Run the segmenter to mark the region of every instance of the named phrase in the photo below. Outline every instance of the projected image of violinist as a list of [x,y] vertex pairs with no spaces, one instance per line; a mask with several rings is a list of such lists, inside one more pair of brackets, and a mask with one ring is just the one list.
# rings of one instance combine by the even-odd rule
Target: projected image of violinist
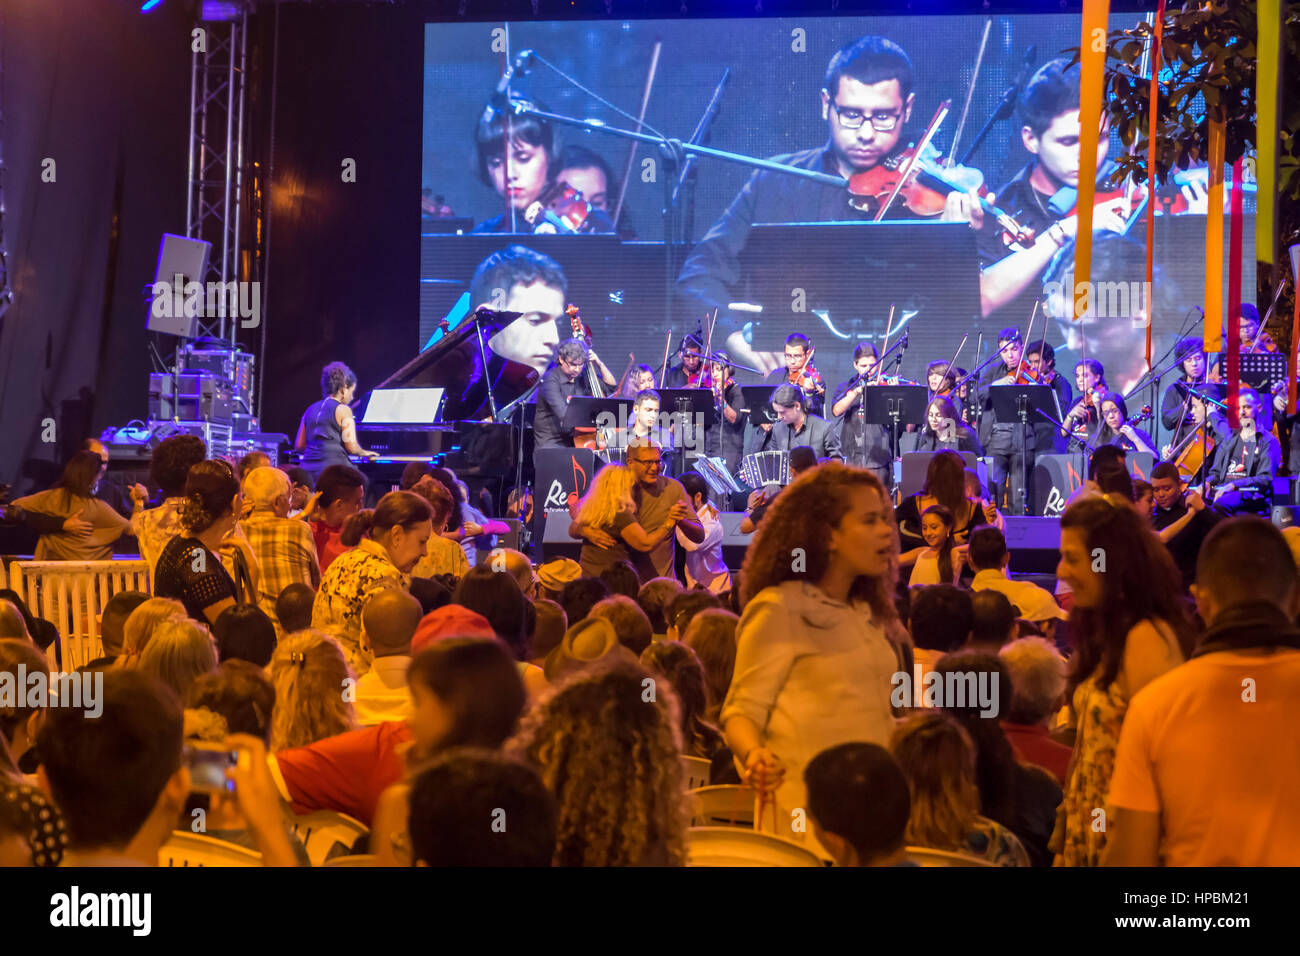
[[[735,360],[768,374],[782,367],[781,353],[754,350],[733,317],[726,328],[731,289],[741,279],[739,258],[754,223],[792,223],[872,220],[880,211],[880,197],[871,189],[856,197],[841,186],[760,170],[751,175],[739,194],[693,249],[678,277],[678,290],[699,312],[719,308],[719,332],[725,334],[725,345]],[[868,35],[838,50],[828,63],[820,96],[821,115],[828,128],[826,144],[775,158],[782,164],[852,179],[876,169],[884,170],[908,142],[904,137],[915,103],[912,60],[898,44],[882,36]],[[970,220],[978,200],[962,192],[951,192],[943,202],[941,218],[947,221]],[[913,219],[919,216],[903,203],[893,201],[884,208],[884,219]]]
[[[609,168],[599,156],[586,149],[565,155],[557,151],[556,135],[550,122],[530,116],[510,116],[496,110],[488,121],[479,120],[475,135],[479,179],[507,204],[506,211],[479,224],[474,233],[532,233],[564,235],[615,232],[614,225],[603,207],[612,179]],[[599,206],[583,188],[598,190]]]

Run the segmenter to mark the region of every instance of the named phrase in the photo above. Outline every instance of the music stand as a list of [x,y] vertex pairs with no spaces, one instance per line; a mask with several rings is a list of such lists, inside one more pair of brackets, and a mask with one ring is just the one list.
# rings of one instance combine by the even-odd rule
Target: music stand
[[1240,380],[1258,390],[1273,382],[1286,381],[1287,359],[1285,355],[1274,353],[1241,353],[1240,358]]
[[[1050,386],[1034,384],[1030,385],[990,385],[989,390],[996,422],[1002,424],[1019,424],[1026,426],[1043,419],[1055,421],[1051,414],[1055,407],[1056,397]],[[1024,427],[1019,430],[1020,455],[1022,462],[1022,482],[1020,491],[1022,515],[1029,513],[1027,484],[1029,476],[1025,432]]]
[[564,431],[571,432],[577,428],[597,428],[598,417],[608,415],[613,418],[612,428],[625,427],[630,417],[632,400],[615,398],[596,398],[589,396],[572,396],[569,402],[562,424]]
[[750,423],[756,426],[764,424],[773,424],[777,422],[776,414],[771,405],[771,395],[777,386],[771,385],[759,384],[757,385],[742,385],[741,389]]
[[864,389],[862,400],[865,408],[864,423],[890,427],[891,440],[891,460],[898,460],[899,426],[908,424],[921,425],[925,420],[927,408],[930,400],[928,389],[924,386],[877,385]]

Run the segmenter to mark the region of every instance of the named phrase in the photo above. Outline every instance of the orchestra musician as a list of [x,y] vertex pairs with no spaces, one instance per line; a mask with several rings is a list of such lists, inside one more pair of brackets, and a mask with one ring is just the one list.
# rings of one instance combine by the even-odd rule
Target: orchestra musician
[[[1187,337],[1179,340],[1175,347],[1175,359],[1179,362],[1182,375],[1180,383],[1198,389],[1206,383],[1207,362],[1202,339]],[[1165,389],[1161,403],[1161,424],[1167,430],[1177,430],[1181,424],[1192,424],[1191,397],[1175,382]]]
[[[997,204],[1018,223],[1034,232],[1034,241],[1018,251],[1011,249],[997,222],[976,212],[980,257],[985,266],[980,279],[982,315],[987,316],[1027,315],[1039,291],[1040,280],[1057,253],[1074,241],[1077,233],[1077,216],[1054,214],[1049,203],[1062,188],[1079,188],[1080,66],[1063,57],[1045,63],[1027,83],[1016,107],[1021,120],[1020,139],[1031,160],[996,192]],[[1123,232],[1127,225],[1115,202],[1094,210],[1093,231]],[[1109,147],[1109,120],[1103,115],[1104,126],[1098,140],[1097,169],[1102,170]]]
[[674,451],[674,437],[671,425],[660,416],[661,400],[658,391],[647,388],[636,395],[632,410],[632,416],[626,428],[617,430],[610,438],[610,444],[619,449],[626,449],[634,439],[644,439],[660,447],[666,464]]
[[[1065,378],[1056,371],[1056,357],[1054,347],[1040,338],[1030,343],[1025,352],[1025,362],[1031,375],[1041,383],[1051,387],[1056,397],[1057,409],[1062,414],[1072,406],[1072,392]],[[1049,422],[1042,421],[1034,424],[1036,444],[1039,453],[1065,450],[1057,428]]]
[[[727,309],[741,278],[740,257],[754,223],[860,221],[874,217],[850,205],[847,189],[771,171],[755,170],[733,202],[694,247],[678,276],[678,290],[693,308],[704,311],[720,310],[716,333],[737,364],[754,367],[764,374],[780,369],[780,358],[775,353],[755,350],[743,331],[743,321]],[[869,34],[838,50],[829,62],[820,96],[821,115],[828,128],[828,140],[821,146],[774,158],[793,167],[847,177],[875,168],[908,144],[903,135],[914,105],[912,62],[906,52],[892,40]],[[971,196],[955,192],[947,196],[942,218],[948,221],[970,221]],[[885,216],[890,219],[915,218],[904,204],[893,203]]]
[[1240,349],[1242,353],[1277,353],[1278,347],[1270,335],[1261,329],[1261,320],[1257,307],[1251,303],[1242,303],[1240,307],[1239,337],[1240,343]]
[[856,346],[853,355],[854,376],[841,383],[834,392],[831,409],[833,423],[839,422],[841,449],[848,463],[871,470],[888,487],[892,486],[892,473],[891,438],[889,429],[881,424],[865,422],[864,390],[876,381],[879,366],[878,351],[873,343],[864,342]]
[[707,373],[703,359],[704,344],[695,333],[684,336],[679,350],[680,362],[669,368],[665,375],[664,388],[688,388],[707,387],[706,379]]
[[565,146],[560,155],[560,169],[557,178],[580,191],[594,209],[607,213],[611,193],[617,194],[618,189],[616,179],[607,161],[594,151],[581,146]]
[[813,364],[813,349],[810,339],[804,334],[796,332],[786,336],[784,350],[785,376],[783,381],[799,388],[804,394],[805,399],[804,406],[810,414],[820,416],[824,414],[826,387],[821,375]]
[[581,339],[569,338],[557,345],[555,364],[543,375],[537,401],[534,425],[535,448],[573,446],[573,430],[565,430],[563,423],[570,399],[576,396],[591,396],[591,390],[584,375],[588,361],[595,363],[603,382],[612,389],[618,382],[594,353],[590,351]]
[[748,451],[785,450],[802,446],[811,447],[819,459],[842,459],[839,436],[829,421],[805,411],[803,392],[794,385],[783,384],[773,390],[770,403],[779,420],[767,429],[761,428],[754,433],[758,439],[758,446]]
[[1255,389],[1244,387],[1239,390],[1238,403],[1239,430],[1228,435],[1216,445],[1209,471],[1212,488],[1210,500],[1217,507],[1230,513],[1249,512],[1268,515],[1273,478],[1281,464],[1281,448],[1277,438],[1260,426],[1259,419],[1262,402]]
[[1128,422],[1128,411],[1122,396],[1114,392],[1105,394],[1100,406],[1101,426],[1098,430],[1094,443],[1096,445],[1108,444],[1115,445],[1129,451],[1147,452],[1156,458],[1155,444],[1148,432]]
[[724,352],[716,352],[709,363],[708,378],[710,387],[713,392],[717,423],[706,432],[706,454],[711,457],[723,457],[728,469],[734,474],[738,469],[743,450],[746,421],[744,396],[740,385],[735,381],[729,355]]
[[[564,183],[557,175],[560,171],[554,131],[550,123],[532,116],[517,116],[494,110],[491,120],[478,122],[475,131],[478,177],[506,203],[507,211],[477,224],[473,233],[524,233],[543,232],[564,234],[572,230],[558,229],[538,212],[560,196]],[[615,232],[608,214],[584,201],[577,232],[596,233]]]
[[1076,385],[1081,396],[1067,414],[1063,422],[1072,433],[1076,431],[1093,432],[1100,423],[1100,399],[1110,391],[1105,378],[1105,371],[1101,363],[1093,359],[1083,359],[1075,363],[1074,369]]
[[[1020,514],[1021,494],[1026,468],[1031,477],[1036,444],[1034,426],[1015,423],[1000,423],[995,421],[992,393],[985,387],[983,414],[981,418],[979,436],[992,463],[990,481],[995,504],[1004,505],[1008,514]],[[1002,366],[996,366],[986,379],[984,385],[989,386],[1014,384],[1018,375],[1023,376],[1022,358],[1023,340],[1020,331],[1013,327],[1001,329],[996,343]],[[1023,458],[1021,450],[1021,432],[1023,432]],[[1030,500],[1029,489],[1024,500]]]
[[947,361],[938,360],[929,363],[926,370],[927,386],[932,396],[947,395],[956,384],[957,380],[953,369]]
[[624,399],[635,399],[640,392],[655,388],[654,370],[643,364],[635,364],[628,371],[621,386],[615,396]]
[[933,398],[927,406],[926,423],[920,430],[909,437],[907,451],[932,452],[946,449],[961,452],[970,451],[978,458],[984,456],[985,451],[974,430],[961,421],[955,406],[947,395],[940,395]]

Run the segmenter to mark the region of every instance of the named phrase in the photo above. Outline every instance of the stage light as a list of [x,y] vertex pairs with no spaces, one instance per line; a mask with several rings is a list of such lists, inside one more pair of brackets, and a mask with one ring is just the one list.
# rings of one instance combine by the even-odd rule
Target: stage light
[[159,6],[160,6],[163,0],[145,0],[140,9],[141,14],[150,12]]

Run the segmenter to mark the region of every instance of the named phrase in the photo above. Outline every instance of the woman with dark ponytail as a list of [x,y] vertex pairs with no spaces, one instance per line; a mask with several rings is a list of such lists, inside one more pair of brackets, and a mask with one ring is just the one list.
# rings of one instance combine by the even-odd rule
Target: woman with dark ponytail
[[234,580],[222,565],[219,555],[224,539],[234,528],[242,506],[239,484],[228,463],[208,459],[190,467],[186,481],[180,511],[181,532],[169,542],[160,555],[154,570],[154,596],[180,599],[191,618],[205,625],[212,625],[224,610],[236,604],[237,594]]
[[409,491],[394,491],[381,498],[375,509],[359,512],[350,519],[344,532],[348,540],[356,539],[357,546],[339,556],[325,572],[313,606],[312,627],[323,629],[337,637],[358,674],[369,668],[369,656],[360,649],[361,612],[367,600],[377,591],[389,587],[407,589],[411,570],[423,555],[433,531],[431,505],[419,495]]

